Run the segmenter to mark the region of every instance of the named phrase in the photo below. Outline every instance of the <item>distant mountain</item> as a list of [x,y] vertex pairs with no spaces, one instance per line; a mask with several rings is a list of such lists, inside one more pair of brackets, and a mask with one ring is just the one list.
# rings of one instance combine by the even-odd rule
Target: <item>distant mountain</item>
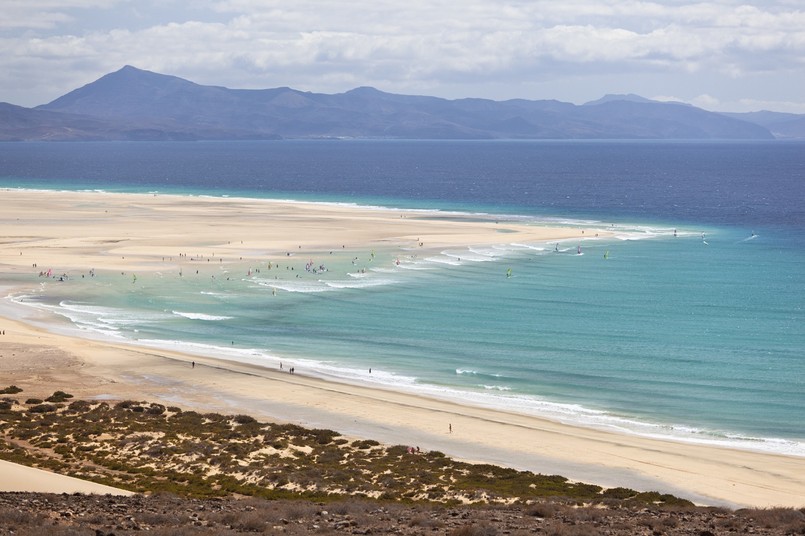
[[598,100],[585,103],[586,106],[602,104],[614,101],[624,101],[646,103],[657,102],[635,94],[608,94]]
[[61,141],[164,140],[197,139],[197,137],[187,132],[173,132],[148,125],[138,126],[134,123],[122,123],[80,114],[55,112],[39,109],[30,109],[6,103],[0,103],[0,141]]
[[0,110],[0,140],[46,140],[141,139],[166,140],[222,139],[335,138],[462,139],[773,139],[772,134],[763,125],[677,103],[656,102],[634,95],[611,95],[581,106],[555,101],[463,99],[451,100],[433,97],[398,95],[363,86],[337,95],[304,92],[285,87],[257,91],[201,85],[179,78],[127,66],[33,110],[7,105],[8,111]]
[[16,141],[36,139],[40,140],[77,139],[96,140],[105,139],[112,127],[103,121],[80,115],[34,110],[6,103],[0,103],[0,141]]
[[753,123],[762,126],[767,129],[777,138],[784,139],[788,138],[801,139],[805,139],[805,115],[797,114],[773,112],[769,111],[758,111],[760,112],[740,113],[724,113],[723,115],[733,118]]

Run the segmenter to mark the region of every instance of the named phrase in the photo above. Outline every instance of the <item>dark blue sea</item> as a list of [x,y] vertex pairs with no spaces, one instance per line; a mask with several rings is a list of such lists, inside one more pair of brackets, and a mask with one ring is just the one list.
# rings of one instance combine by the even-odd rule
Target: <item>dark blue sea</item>
[[[158,143],[0,143],[0,187],[254,197],[418,209],[575,226],[607,226],[616,238],[557,244],[501,244],[448,250],[398,268],[390,262],[359,278],[346,266],[315,279],[278,281],[251,277],[225,289],[168,281],[143,284],[137,289],[84,288],[74,294],[40,292],[23,299],[66,317],[82,329],[148,343],[265,362],[270,367],[282,360],[333,379],[366,382],[622,432],[805,456],[805,164],[805,144],[793,142],[320,141]],[[237,350],[225,345],[237,339]]]

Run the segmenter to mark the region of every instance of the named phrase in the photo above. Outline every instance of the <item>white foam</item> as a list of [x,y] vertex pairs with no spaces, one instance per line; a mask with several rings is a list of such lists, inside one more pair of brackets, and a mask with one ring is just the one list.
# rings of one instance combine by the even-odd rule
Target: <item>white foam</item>
[[52,305],[39,302],[24,302],[24,304],[46,310],[64,317],[71,321],[78,329],[96,331],[103,334],[118,336],[120,327],[129,326],[133,324],[154,323],[163,321],[170,317],[165,314],[139,311],[83,304],[66,301],[62,301],[57,305]]
[[[531,415],[573,425],[604,429],[619,433],[708,445],[805,457],[805,443],[781,438],[761,438],[735,434],[725,434],[682,425],[649,423],[574,404],[547,401],[537,397],[514,394],[510,387],[494,383],[477,385],[477,391],[423,383],[414,377],[397,374],[376,368],[371,371],[332,362],[276,356],[263,349],[250,348],[246,349],[182,341],[147,339],[136,340],[122,339],[117,326],[131,323],[133,318],[138,322],[170,318],[169,314],[153,313],[139,314],[108,307],[100,307],[77,303],[63,302],[57,307],[34,302],[25,302],[26,295],[16,295],[12,301],[41,308],[69,317],[77,327],[104,337],[139,345],[177,350],[192,355],[204,355],[264,366],[278,366],[281,361],[288,367],[293,366],[301,373],[349,383],[364,384],[368,382],[380,387],[414,392],[422,395],[495,409]],[[470,376],[488,376],[477,370],[457,368],[455,374]]]
[[[479,392],[413,382],[404,382],[400,384],[391,383],[392,387],[406,385],[406,390],[411,390],[426,396],[445,399],[464,404],[471,404],[492,409],[510,411],[552,420],[570,425],[608,430],[618,433],[691,443],[705,444],[727,448],[758,451],[805,457],[805,442],[775,438],[756,438],[744,436],[719,434],[685,426],[654,424],[615,415],[599,410],[589,408],[576,404],[553,402],[530,396],[512,394],[510,388],[497,385],[480,385],[483,391]],[[464,369],[457,369],[457,373],[474,375],[478,372]]]
[[81,319],[95,319],[100,323],[116,326],[124,326],[133,323],[154,323],[163,321],[169,318],[168,315],[158,312],[142,311],[134,311],[127,309],[99,306],[85,304],[66,301],[62,301],[57,308],[53,308],[53,310],[62,314]]
[[275,279],[253,279],[255,283],[261,286],[293,293],[314,293],[327,292],[351,289],[360,289],[391,285],[399,282],[395,279],[375,277],[365,277],[369,274],[361,273],[349,273],[350,279],[336,279],[332,280],[322,279],[313,280],[303,279],[293,279],[289,280]]
[[[127,325],[131,323],[131,318],[129,314],[128,319],[116,318],[113,313],[115,309],[99,307],[84,307],[80,306],[64,307],[60,305],[53,305],[31,300],[34,296],[20,294],[9,298],[16,304],[56,315],[65,318],[70,321],[72,328],[67,330],[71,335],[75,335],[74,331],[94,333],[101,336],[101,338],[118,340],[123,338],[117,326]],[[52,324],[47,327],[53,329]]]
[[548,249],[543,245],[528,244],[518,243],[511,243],[511,246],[515,248],[523,249],[531,251],[540,252],[544,252]]
[[496,391],[511,391],[511,387],[506,386],[492,385],[483,385],[482,387],[487,390]]
[[190,355],[215,357],[228,360],[265,366],[278,366],[282,359],[265,350],[254,348],[242,348],[174,340],[152,339],[139,339],[135,341],[129,340],[132,344],[154,348],[172,350]]
[[179,316],[193,320],[214,321],[228,320],[234,317],[228,316],[212,315],[201,313],[186,312],[176,311],[172,311],[173,314]]
[[321,282],[328,286],[337,289],[358,289],[395,284],[397,281],[390,279],[368,278],[366,279],[341,280],[323,281]]
[[425,260],[430,263],[437,264],[453,266],[461,266],[461,261],[456,258],[448,256],[444,256],[438,257],[434,256],[432,257],[427,257]]
[[426,262],[416,260],[414,261],[410,261],[406,263],[402,263],[397,267],[402,270],[423,271],[429,271],[433,269],[433,267],[427,265]]
[[317,280],[306,280],[302,279],[288,280],[259,280],[257,279],[253,282],[261,286],[293,293],[313,293],[337,291],[338,289],[326,285]]
[[373,267],[369,269],[369,273],[365,272],[353,275],[353,273],[349,273],[348,275],[353,276],[364,275],[362,276],[370,275],[370,273],[388,274],[392,274],[397,272],[397,268]]
[[455,259],[460,262],[487,262],[494,261],[496,256],[500,256],[500,254],[494,256],[491,250],[486,251],[479,248],[468,248],[468,249],[460,252],[450,251],[443,251],[442,255],[452,259]]

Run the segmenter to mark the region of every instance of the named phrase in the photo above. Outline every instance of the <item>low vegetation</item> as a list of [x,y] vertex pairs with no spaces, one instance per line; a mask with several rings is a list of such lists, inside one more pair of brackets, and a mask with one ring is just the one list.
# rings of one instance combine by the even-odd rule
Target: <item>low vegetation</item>
[[247,415],[202,414],[154,403],[127,400],[115,404],[79,400],[70,402],[72,395],[58,391],[45,400],[29,399],[23,403],[6,397],[0,407],[0,458],[39,467],[138,492],[164,491],[191,497],[219,497],[234,494],[268,498],[300,497],[323,500],[360,496],[368,499],[451,504],[498,504],[525,503],[536,498],[563,497],[582,501],[625,500],[648,504],[689,505],[687,501],[671,496],[623,489],[605,490],[597,486],[569,481],[562,476],[537,474],[490,465],[469,464],[453,460],[441,453],[402,446],[384,446],[373,440],[352,441],[331,430],[308,429],[292,424],[262,423]]
[[[403,446],[385,446],[373,440],[351,440],[332,430],[308,429],[292,424],[262,423],[249,416],[185,411],[177,407],[139,401],[108,402],[76,400],[60,390],[45,400],[0,398],[0,459],[46,469],[171,501],[229,501],[242,496],[294,504],[303,509],[359,508],[363,513],[391,508],[408,508],[407,527],[423,532],[453,526],[456,534],[493,534],[493,524],[451,524],[431,512],[491,511],[490,520],[515,510],[520,519],[544,528],[588,521],[594,524],[616,511],[629,513],[630,519],[643,519],[641,533],[671,533],[687,516],[716,518],[722,510],[698,510],[691,502],[670,495],[619,488],[611,489],[570,481],[561,476],[537,474],[490,465],[458,462],[439,452]],[[805,516],[802,510],[782,509],[725,512],[718,526],[731,531],[751,525],[774,535],[782,523],[791,534],[805,534]],[[313,525],[323,517],[305,510]],[[558,527],[553,534],[595,534],[599,532],[562,532]],[[250,516],[239,516],[238,523],[245,524]],[[4,394],[20,393],[11,386]],[[266,521],[253,521],[262,528]]]

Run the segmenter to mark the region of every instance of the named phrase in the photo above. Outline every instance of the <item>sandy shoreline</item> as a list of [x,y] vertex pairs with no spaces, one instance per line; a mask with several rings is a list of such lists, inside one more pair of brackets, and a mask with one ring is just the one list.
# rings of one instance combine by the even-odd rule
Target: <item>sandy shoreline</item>
[[[21,396],[46,396],[59,388],[81,398],[150,400],[223,413],[247,413],[262,419],[289,421],[396,444],[417,445],[468,460],[500,464],[603,485],[665,491],[702,503],[732,506],[805,506],[805,459],[648,439],[568,426],[528,416],[459,405],[408,394],[343,384],[217,359],[74,338],[36,328],[14,308],[4,307],[0,315],[0,370],[3,387],[14,383],[25,390]],[[428,212],[361,209],[347,206],[127,194],[9,191],[2,191],[4,210],[0,218],[0,271],[16,284],[41,268],[74,275],[89,270],[180,270],[185,259],[178,254],[211,258],[220,263],[276,258],[295,252],[402,247],[438,248],[456,245],[479,245],[500,243],[503,230],[507,241],[533,242],[581,237],[582,229],[540,227],[516,223],[431,216]]]

